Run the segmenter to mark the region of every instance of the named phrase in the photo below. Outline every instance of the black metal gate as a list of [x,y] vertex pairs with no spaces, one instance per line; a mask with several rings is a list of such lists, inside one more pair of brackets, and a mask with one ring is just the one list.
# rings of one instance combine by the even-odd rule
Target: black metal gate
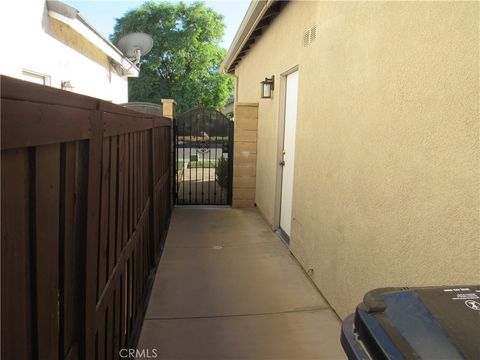
[[181,205],[231,205],[232,201],[233,146],[233,121],[229,120],[225,115],[213,109],[205,108],[196,108],[177,116],[175,123],[175,160],[176,171],[175,194],[176,204]]

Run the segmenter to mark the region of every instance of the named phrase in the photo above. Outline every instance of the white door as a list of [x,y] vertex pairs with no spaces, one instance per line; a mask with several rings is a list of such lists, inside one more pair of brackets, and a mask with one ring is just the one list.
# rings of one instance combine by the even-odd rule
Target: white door
[[280,227],[290,238],[292,213],[293,185],[294,167],[295,137],[297,114],[298,83],[298,70],[286,76],[286,90],[285,113],[284,132],[283,163],[281,200],[280,217]]

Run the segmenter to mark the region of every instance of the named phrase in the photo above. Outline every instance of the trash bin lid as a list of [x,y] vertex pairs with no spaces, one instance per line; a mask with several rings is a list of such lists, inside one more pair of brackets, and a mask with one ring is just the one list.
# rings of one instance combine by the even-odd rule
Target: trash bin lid
[[[411,288],[386,288],[373,290],[366,294],[363,302],[357,309],[355,320],[355,326],[365,341],[374,346],[376,350],[384,353],[389,350],[390,355],[385,354],[385,358],[392,358],[393,353],[398,350],[405,359],[480,359],[480,344],[478,340],[480,327],[480,286],[470,286]],[[382,345],[382,338],[386,333],[397,349]]]

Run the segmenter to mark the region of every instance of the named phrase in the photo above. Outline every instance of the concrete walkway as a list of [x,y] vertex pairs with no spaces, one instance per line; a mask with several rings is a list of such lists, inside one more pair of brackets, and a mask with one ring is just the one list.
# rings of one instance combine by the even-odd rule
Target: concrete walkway
[[138,349],[149,349],[150,353],[155,349],[160,359],[346,359],[339,342],[340,332],[340,321],[311,283],[283,244],[270,229],[255,209],[205,209],[175,208],[164,252],[157,273],[139,343]]

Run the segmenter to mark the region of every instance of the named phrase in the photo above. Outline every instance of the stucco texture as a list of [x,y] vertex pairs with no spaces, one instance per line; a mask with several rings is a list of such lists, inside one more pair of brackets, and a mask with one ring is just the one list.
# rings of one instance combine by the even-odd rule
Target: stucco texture
[[[259,102],[256,205],[274,227],[276,180],[278,170],[277,149],[281,89],[276,85],[273,100],[260,99],[260,80],[273,74],[278,85],[282,73],[298,64],[300,74],[296,144],[291,250],[306,270],[313,269],[312,280],[342,318],[352,312],[367,290],[385,286],[412,286],[480,283],[479,263],[480,259],[479,192],[480,187],[479,104],[479,2],[292,2],[287,5],[237,68],[238,84],[237,100],[241,102]],[[317,28],[315,41],[305,48],[302,44],[303,31],[314,24]]]

